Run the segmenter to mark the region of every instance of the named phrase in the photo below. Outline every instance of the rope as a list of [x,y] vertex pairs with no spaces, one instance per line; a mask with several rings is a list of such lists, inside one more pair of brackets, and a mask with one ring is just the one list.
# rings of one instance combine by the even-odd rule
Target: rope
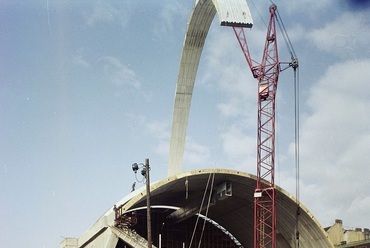
[[[275,138],[276,142],[275,143],[277,148],[276,151],[277,157],[276,155],[276,160],[275,165],[274,165],[277,170],[277,174],[278,184],[281,185],[280,180],[280,143],[279,132],[276,132],[275,134]],[[276,125],[278,131],[279,129],[280,121],[279,116],[280,116],[279,112],[278,103],[280,101],[275,101],[275,107]]]
[[257,5],[255,5],[253,0],[251,0],[252,4],[256,10],[261,20],[267,29],[267,24],[266,23],[262,17],[262,16],[258,10],[256,6]]
[[202,247],[201,246],[202,238],[204,233],[206,221],[208,217],[208,212],[210,204],[212,193],[213,186],[214,184],[214,180],[215,174],[212,174],[212,181],[209,195],[208,202],[206,210],[205,217],[203,224],[201,235],[199,241],[198,248]]
[[299,109],[300,109],[299,102],[300,104],[299,95],[299,71],[298,67],[294,69],[294,80],[295,102],[295,153],[296,185],[296,202],[297,206],[296,219],[296,247],[299,248],[299,234],[300,236],[299,230],[299,226],[300,206],[299,200],[300,196],[300,177],[299,150],[299,118],[300,114]]
[[[207,179],[207,184],[205,190],[202,200],[201,205],[199,211],[199,213],[200,213],[203,207],[204,200],[206,196],[207,191],[210,180],[212,174],[209,174],[208,181]],[[200,218],[198,214],[194,229],[192,235],[190,242],[189,247],[191,247],[195,234],[195,230],[196,231],[199,219]]]
[[299,179],[299,138],[299,118],[300,114],[299,109],[299,101],[300,103],[299,96],[299,70],[295,70],[294,73],[295,103],[295,155],[296,175],[296,183],[297,181],[296,188],[296,196],[297,202],[299,199]]
[[280,14],[277,8],[276,10],[276,20],[282,32],[283,38],[288,49],[290,53],[292,59],[296,58],[296,54],[293,47],[287,32],[283,22],[282,21]]
[[185,184],[186,191],[185,195],[185,199],[188,199],[188,186],[189,182],[188,181],[188,177],[186,177]]
[[296,203],[297,207],[296,212],[296,233],[295,231],[296,239],[296,247],[299,248],[300,243],[299,240],[300,236],[299,229],[300,203],[299,204],[300,193],[300,187],[299,189],[300,180],[299,176],[300,174],[299,169],[300,171],[299,158],[299,142],[300,144],[299,137],[299,115],[300,117],[299,106],[299,74],[298,61],[297,57],[285,27],[279,12],[276,8],[276,20],[282,32],[283,37],[286,45],[291,56],[292,61],[288,64],[294,69],[294,86],[295,116],[295,132],[294,136],[295,142],[295,169],[296,191]]

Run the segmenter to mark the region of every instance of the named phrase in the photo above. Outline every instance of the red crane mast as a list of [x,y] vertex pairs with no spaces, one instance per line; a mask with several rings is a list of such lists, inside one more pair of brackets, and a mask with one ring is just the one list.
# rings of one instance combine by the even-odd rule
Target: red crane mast
[[[257,181],[254,196],[254,248],[263,248],[267,247],[276,248],[276,211],[275,172],[275,100],[279,74],[281,70],[278,55],[278,51],[276,31],[276,22],[277,18],[276,14],[277,6],[273,4],[269,7],[270,16],[262,59],[262,62],[259,64],[252,60],[248,47],[246,36],[242,27],[233,27],[235,33],[254,78],[258,80],[258,121],[257,144]],[[295,60],[292,52],[292,62],[288,63],[288,67],[292,66],[294,69],[298,67],[298,60]]]

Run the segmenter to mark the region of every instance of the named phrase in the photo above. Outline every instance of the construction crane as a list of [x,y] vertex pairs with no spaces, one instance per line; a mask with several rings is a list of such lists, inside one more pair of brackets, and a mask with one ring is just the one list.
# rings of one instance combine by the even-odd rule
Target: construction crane
[[[294,69],[296,82],[296,70],[298,67],[298,61],[277,9],[277,5],[273,4],[269,8],[270,17],[268,25],[263,54],[261,63],[258,63],[252,59],[248,47],[247,41],[243,27],[233,27],[234,32],[238,40],[245,57],[251,70],[253,77],[257,79],[258,85],[258,121],[257,144],[257,181],[254,196],[254,248],[263,248],[267,247],[276,248],[276,204],[275,181],[275,101],[279,75],[280,72],[290,67]],[[279,61],[277,40],[276,23],[280,26],[284,39],[287,44],[291,57],[291,62],[284,63]],[[296,238],[299,246],[299,233],[297,224],[296,231]],[[299,202],[297,199],[297,213],[299,213]]]

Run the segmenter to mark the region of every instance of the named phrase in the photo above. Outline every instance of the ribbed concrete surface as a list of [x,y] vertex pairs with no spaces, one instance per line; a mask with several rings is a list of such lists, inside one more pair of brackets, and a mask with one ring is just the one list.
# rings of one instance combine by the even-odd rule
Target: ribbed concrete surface
[[[215,221],[224,227],[246,247],[253,247],[253,195],[256,182],[256,177],[252,175],[242,172],[224,169],[205,169],[182,173],[168,178],[156,183],[151,186],[151,201],[153,206],[158,205],[165,205],[178,207],[194,215],[196,212],[190,210],[195,205],[199,208],[207,182],[209,175],[214,174],[215,178],[213,191],[216,191],[216,186],[227,180],[232,183],[232,196],[222,201],[216,201],[216,204],[209,208],[208,217]],[[295,247],[296,203],[294,198],[281,188],[277,187],[277,247],[282,248],[289,247]],[[299,217],[300,245],[301,248],[317,247],[324,248],[333,246],[326,233],[312,214],[301,203],[301,213]],[[135,196],[123,206],[126,211],[137,208],[146,206],[146,195],[144,189]],[[186,188],[185,183],[187,179],[188,185],[188,197],[186,200]]]
[[186,33],[180,62],[178,78],[175,95],[174,109],[172,123],[172,127],[170,143],[168,175],[174,175],[181,172],[182,163],[184,152],[187,126],[194,84],[201,55],[209,28],[217,10],[221,25],[235,25],[252,27],[252,21],[249,9],[245,0],[202,0],[196,2],[191,14]]

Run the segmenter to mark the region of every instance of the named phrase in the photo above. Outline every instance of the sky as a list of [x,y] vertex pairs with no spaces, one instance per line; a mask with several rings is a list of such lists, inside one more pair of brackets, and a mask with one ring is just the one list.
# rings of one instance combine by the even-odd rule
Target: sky
[[[132,163],[144,163],[146,157],[150,159],[152,182],[164,179],[167,174],[169,143],[175,90],[183,41],[194,0],[123,0],[88,1],[36,0],[31,2],[22,0],[0,0],[0,242],[3,247],[58,247],[64,237],[78,237],[92,225],[104,213],[131,191],[131,184],[137,180],[131,168]],[[281,0],[275,1],[299,61],[300,137],[300,200],[314,215],[323,227],[332,225],[336,219],[342,219],[345,228],[370,227],[370,157],[370,92],[369,72],[370,66],[370,5],[368,1],[331,0],[286,2]],[[226,168],[256,174],[257,87],[231,28],[219,26],[217,14],[208,34],[197,74],[188,124],[183,171],[204,168]],[[280,74],[277,97],[276,132],[276,184],[296,196],[294,153],[294,98],[293,69],[288,69]],[[248,1],[255,27],[246,31],[252,57],[260,62],[264,43],[270,1]],[[281,36],[278,36],[280,62],[290,62],[290,56]]]

